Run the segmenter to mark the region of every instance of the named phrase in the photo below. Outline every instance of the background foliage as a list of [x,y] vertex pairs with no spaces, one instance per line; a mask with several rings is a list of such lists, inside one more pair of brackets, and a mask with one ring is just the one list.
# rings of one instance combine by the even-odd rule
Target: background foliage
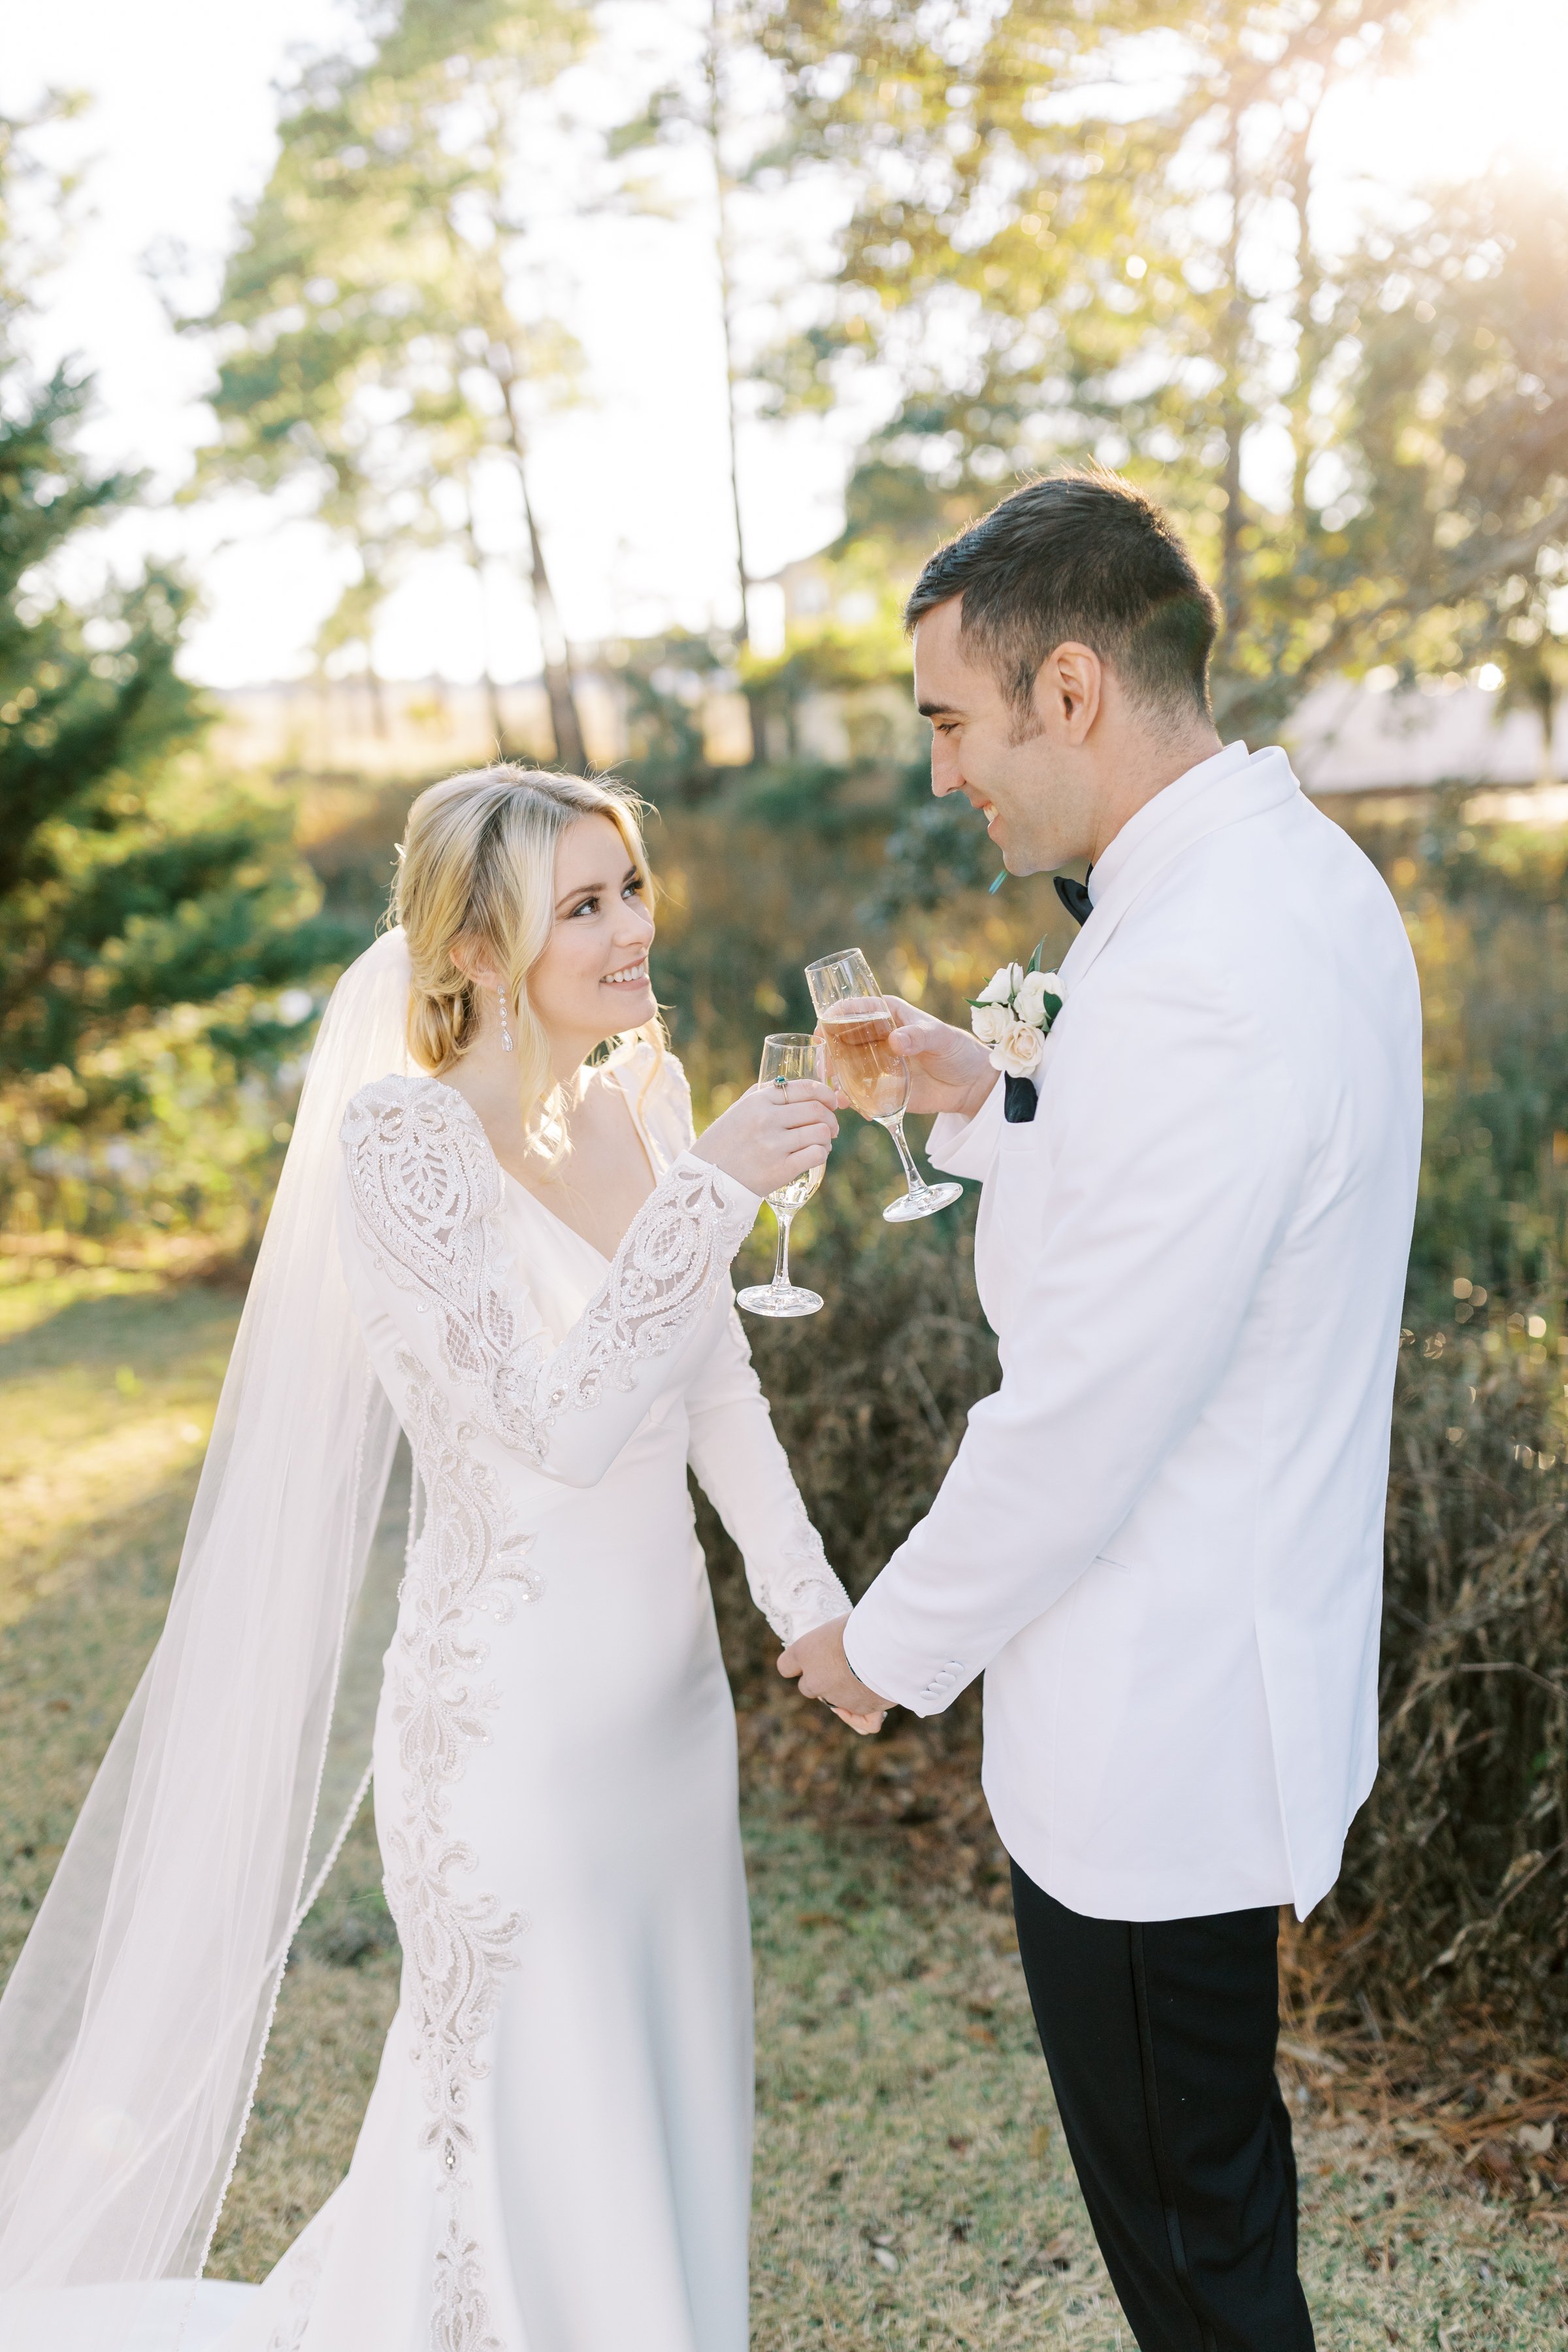
[[[1467,826],[1442,813],[1363,834],[1404,903],[1421,969],[1428,1026],[1426,1143],[1395,1406],[1383,1667],[1384,1765],[1373,1800],[1352,1830],[1344,1877],[1315,1922],[1316,1959],[1337,2000],[1424,2035],[1455,2014],[1487,2015],[1507,2040],[1568,2047],[1568,1428],[1564,1412],[1564,1213],[1568,1206],[1568,951],[1555,840]],[[775,1415],[837,1565],[858,1591],[930,1500],[961,1437],[967,1406],[996,1381],[994,1353],[973,1305],[966,1213],[895,1234],[875,1213],[891,1183],[881,1139],[858,1127],[803,1231],[802,1275],[828,1297],[822,1318],[752,1336]],[[937,1837],[932,1850],[963,1877],[995,1884],[1000,1859],[974,1799],[979,1711],[901,1730],[887,1817]],[[963,901],[866,937],[876,957],[950,1013],[970,974],[1044,926],[1008,895]],[[799,1754],[800,1729],[780,1716],[766,1640],[738,1609],[726,1625],[733,1654],[765,1710],[752,1736],[828,1809],[844,1800],[850,1760]],[[704,1051],[711,1058],[740,992],[710,987],[701,996]],[[676,960],[716,938],[705,922],[676,942]],[[774,982],[795,1017],[783,937]],[[744,1069],[748,1039],[733,1034],[729,1067]]]
[[[1218,687],[1227,732],[1271,730],[1323,675],[1458,673],[1485,659],[1550,724],[1561,674],[1568,556],[1568,257],[1563,211],[1518,169],[1367,208],[1352,236],[1331,233],[1315,178],[1313,124],[1337,85],[1411,40],[1436,7],[1344,0],[1093,0],[964,13],[896,0],[740,0],[717,9],[695,79],[575,148],[593,202],[639,203],[636,170],[663,138],[706,142],[731,229],[735,198],[831,180],[842,201],[831,265],[792,290],[771,338],[726,333],[730,395],[791,409],[841,401],[873,379],[888,395],[848,482],[843,534],[818,560],[822,602],[766,656],[732,626],[620,649],[633,776],[658,805],[661,992],[703,1107],[747,1082],[763,1031],[805,1024],[805,960],[858,938],[889,984],[951,1013],[995,964],[1062,921],[1042,882],[985,895],[994,865],[966,813],[933,805],[887,716],[905,680],[900,597],[929,547],[1035,465],[1095,456],[1156,487],[1188,532],[1226,609]],[[79,454],[90,383],[27,368],[25,327],[46,278],[10,202],[33,163],[26,124],[0,124],[0,1239],[10,1261],[170,1260],[178,1244],[242,1268],[264,1218],[315,1013],[383,909],[402,812],[427,773],[360,789],[225,771],[178,658],[188,591],[151,570],[85,601],[67,589],[97,522],[147,494]],[[1568,1552],[1563,1331],[1568,1167],[1568,965],[1561,830],[1469,822],[1464,780],[1426,806],[1344,813],[1402,903],[1420,965],[1427,1018],[1427,1129],[1391,1475],[1383,1776],[1308,1944],[1323,2000],[1389,2033],[1470,2026],[1568,2050]],[[369,660],[380,602],[423,550],[453,547],[482,575],[474,483],[504,476],[518,506],[515,560],[535,599],[556,748],[578,760],[577,688],[530,500],[532,429],[576,384],[576,346],[534,264],[529,193],[562,72],[601,37],[595,16],[537,0],[377,0],[343,51],[310,59],[283,101],[277,167],[242,222],[216,301],[184,326],[213,355],[216,438],[191,496],[223,483],[309,491],[359,566],[320,651]],[[895,1234],[877,1215],[894,1172],[883,1138],[857,1127],[799,1231],[802,1265],[829,1302],[816,1322],[753,1335],[780,1427],[837,1562],[858,1589],[928,1503],[996,1365],[970,1282],[970,1211]],[[803,1803],[895,1826],[923,1869],[999,1888],[998,1855],[975,1789],[976,1706],[896,1728],[868,1764],[784,1697],[717,1531],[709,1527],[752,1769]],[[737,772],[709,759],[695,700],[725,682],[747,694],[757,756]],[[1137,44],[1158,33],[1174,64],[1141,110],[1108,101]],[[842,754],[814,752],[806,718],[826,695],[844,717]]]
[[21,143],[26,127],[0,121],[0,1215],[23,1228],[59,1225],[89,1238],[132,1216],[168,1229],[243,1204],[247,1221],[258,1213],[274,1126],[264,1080],[315,1002],[300,984],[333,970],[358,943],[356,934],[320,916],[320,890],[292,846],[292,809],[267,782],[216,775],[200,752],[210,714],[174,666],[190,597],[179,582],[155,570],[107,588],[86,605],[60,584],[94,525],[135,502],[143,486],[86,463],[77,444],[93,387],[67,366],[41,379],[23,358],[21,331],[37,297],[37,258],[15,229],[8,202],[19,176],[44,177]]

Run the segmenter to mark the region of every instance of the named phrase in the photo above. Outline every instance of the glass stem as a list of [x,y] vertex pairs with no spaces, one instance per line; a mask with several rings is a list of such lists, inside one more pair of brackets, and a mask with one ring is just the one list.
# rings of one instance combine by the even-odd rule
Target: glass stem
[[793,1219],[793,1211],[782,1212],[774,1210],[777,1227],[777,1244],[773,1285],[775,1289],[790,1286],[790,1278],[788,1255],[790,1228]]
[[903,1129],[904,1112],[900,1112],[881,1121],[894,1140],[905,1173],[908,1190],[911,1194],[924,1192],[927,1188],[905,1139]]

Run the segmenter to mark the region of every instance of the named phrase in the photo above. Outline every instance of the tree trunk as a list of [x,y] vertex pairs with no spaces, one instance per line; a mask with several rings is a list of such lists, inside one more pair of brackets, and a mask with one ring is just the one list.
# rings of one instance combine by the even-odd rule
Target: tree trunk
[[1240,103],[1233,101],[1228,119],[1227,150],[1231,206],[1226,260],[1228,294],[1221,337],[1225,374],[1222,402],[1226,451],[1222,478],[1226,504],[1223,520],[1220,596],[1226,640],[1234,644],[1243,620],[1241,446],[1245,420],[1241,376],[1244,301],[1239,281],[1239,236],[1241,216],[1240,142]]
[[522,461],[519,457],[519,476],[530,542],[531,590],[542,646],[544,675],[555,746],[556,765],[567,772],[579,774],[586,769],[586,754],[580,718],[575,702],[569,652],[548,577]]
[[491,733],[498,759],[508,757],[504,715],[489,657],[487,581],[484,559],[478,543],[469,484],[466,476],[461,484],[464,499],[463,534],[467,557],[479,591],[481,611],[480,649],[481,675]]
[[1530,698],[1534,706],[1541,724],[1542,738],[1542,762],[1539,782],[1543,787],[1550,787],[1556,782],[1554,751],[1555,719],[1557,699],[1557,683],[1550,669],[1543,664],[1530,684]]
[[502,390],[509,445],[516,465],[529,540],[531,594],[541,637],[542,660],[557,767],[579,774],[586,769],[584,740],[573,688],[569,650],[552,589],[529,489],[527,445],[516,406],[516,378],[510,348],[502,342],[491,342],[490,366]]
[[717,227],[715,244],[724,362],[730,485],[740,603],[740,642],[744,649],[751,645],[748,572],[738,478],[738,443],[733,326],[733,292],[730,257],[729,200],[731,190],[722,154],[723,115],[721,74],[721,34],[718,0],[713,0],[704,64],[708,98],[707,129],[715,180]]
[[500,699],[499,688],[487,657],[481,662],[481,680],[484,690],[490,732],[498,759],[504,760],[510,756],[506,734],[505,717]]
[[1298,287],[1295,300],[1298,331],[1297,381],[1289,401],[1293,450],[1292,509],[1298,529],[1305,521],[1308,476],[1312,456],[1310,400],[1317,360],[1318,331],[1311,309],[1322,278],[1311,239],[1310,222],[1311,180],[1309,144],[1316,117],[1314,110],[1294,142],[1291,158],[1292,200],[1297,217]]

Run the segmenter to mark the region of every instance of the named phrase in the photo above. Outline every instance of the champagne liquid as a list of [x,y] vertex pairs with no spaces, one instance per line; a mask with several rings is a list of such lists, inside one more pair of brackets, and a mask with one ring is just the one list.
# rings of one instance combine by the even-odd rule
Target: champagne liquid
[[776,1190],[766,1196],[775,1213],[794,1213],[803,1208],[820,1186],[824,1172],[823,1167],[815,1167],[787,1185]]
[[903,1110],[908,1097],[908,1066],[887,1045],[894,1026],[891,1014],[879,1005],[852,1003],[823,1011],[822,1021],[833,1081],[864,1117],[882,1121]]

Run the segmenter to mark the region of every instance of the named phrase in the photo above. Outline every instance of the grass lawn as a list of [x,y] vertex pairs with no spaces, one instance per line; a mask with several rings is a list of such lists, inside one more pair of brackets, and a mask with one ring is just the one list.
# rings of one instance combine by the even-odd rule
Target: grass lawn
[[[805,1826],[761,1789],[750,1796],[747,1826],[757,1956],[759,2091],[753,2301],[755,2352],[824,2347],[1132,2352],[1079,2200],[1033,2033],[1009,1920],[996,1910],[921,1892],[888,1837]],[[226,1294],[86,1273],[0,1290],[0,1492],[25,1497],[0,1539],[0,1969],[13,1958],[101,1749],[156,1633],[237,1301]],[[1323,2107],[1310,2066],[1290,2080],[1303,2183],[1303,2264],[1321,2345],[1358,2352],[1401,2345],[1462,2352],[1556,2352],[1563,2341],[1565,2231],[1507,2200],[1485,2201],[1456,2172],[1421,2169],[1369,2124]],[[343,2171],[396,1995],[397,1960],[367,1810],[290,1963],[257,2105],[212,2265],[224,2277],[260,2276]]]

